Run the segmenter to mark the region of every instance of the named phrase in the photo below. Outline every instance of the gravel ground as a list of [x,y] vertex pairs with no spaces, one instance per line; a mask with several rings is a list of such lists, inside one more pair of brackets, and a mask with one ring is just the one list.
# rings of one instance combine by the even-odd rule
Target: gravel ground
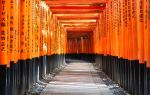
[[131,95],[126,92],[128,91],[126,91],[122,88],[119,86],[120,85],[110,79],[101,69],[96,69],[98,68],[94,66],[97,71],[97,72],[99,75],[99,76],[103,81],[109,88],[111,90],[112,90],[114,95]]

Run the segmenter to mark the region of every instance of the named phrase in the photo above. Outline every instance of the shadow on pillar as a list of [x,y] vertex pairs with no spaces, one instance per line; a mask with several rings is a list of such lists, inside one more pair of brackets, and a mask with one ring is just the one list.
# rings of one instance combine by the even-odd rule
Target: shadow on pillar
[[0,65],[0,95],[21,95],[26,94],[26,92],[30,91],[30,88],[34,85],[40,80],[41,80],[48,74],[53,74],[57,72],[61,69],[64,64],[65,57],[64,54],[59,54],[61,55],[42,56],[38,58],[29,59],[25,60],[20,60],[16,63],[12,62],[10,62],[10,68],[7,68],[6,65]]
[[146,67],[146,62],[142,64],[140,64],[138,60],[129,60],[121,58],[119,58],[115,56],[108,56],[100,55],[96,55],[95,59],[96,61],[97,66],[101,69],[113,80],[120,85],[120,86],[133,95],[150,95],[150,68]]
[[8,83],[7,79],[8,73],[7,74],[8,70],[6,66],[7,65],[0,65],[0,95],[8,95],[7,92],[8,92],[7,89],[7,81]]

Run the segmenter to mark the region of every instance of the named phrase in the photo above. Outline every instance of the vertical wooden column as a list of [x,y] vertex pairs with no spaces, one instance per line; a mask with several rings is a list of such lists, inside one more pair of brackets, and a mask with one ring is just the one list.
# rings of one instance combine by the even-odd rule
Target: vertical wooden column
[[147,4],[148,8],[147,11],[148,19],[147,23],[148,22],[147,28],[148,26],[147,34],[148,38],[147,41],[148,39],[147,44],[148,52],[147,50],[148,54],[147,57],[148,55],[147,62],[147,79],[148,77],[147,85],[148,83],[147,88],[147,95],[150,94],[150,52],[149,54],[150,50],[150,43],[149,45],[150,39],[150,0],[147,1],[148,5]]
[[9,16],[10,20],[9,23],[10,21],[10,28],[7,29],[10,29],[10,42],[9,46],[10,58],[10,81],[11,79],[10,88],[10,93],[12,93],[12,95],[14,95],[16,90],[15,87],[15,67],[14,60],[15,62],[14,53],[17,53],[15,51],[16,47],[15,46],[16,41],[15,38],[16,40],[15,36],[16,36],[15,32],[18,32],[16,30],[16,26],[14,26],[18,24],[15,24],[15,20],[18,21],[15,19],[16,17],[14,9],[15,11],[15,4],[16,4],[15,0],[10,0],[10,18]]
[[9,64],[7,59],[8,55],[7,53],[8,47],[7,49],[8,42],[7,44],[8,40],[7,42],[8,27],[8,8],[7,8],[9,1],[7,0],[1,0],[0,5],[1,6],[0,9],[0,39],[1,37],[0,42],[0,77],[1,75],[0,82],[0,94],[3,95],[7,95],[8,91],[7,93],[7,65]]
[[27,0],[21,0],[20,3],[22,6],[20,6],[20,76],[21,74],[20,79],[20,86],[19,84],[20,88],[19,91],[21,92],[19,93],[24,93],[25,89],[25,88],[26,82],[25,84],[26,80],[26,62],[25,61],[27,56],[25,55],[27,54],[26,51],[26,39],[27,25],[26,13],[27,9],[26,4]]
[[137,11],[138,9],[137,14],[137,18],[138,22],[137,20],[138,26],[137,24],[138,27],[138,31],[137,29],[138,35],[138,49],[139,49],[138,53],[139,63],[140,63],[139,70],[139,78],[140,76],[139,81],[139,94],[142,95],[143,92],[144,94],[144,88],[143,83],[144,85],[144,79],[143,81],[144,77],[144,1],[142,0],[137,0]]

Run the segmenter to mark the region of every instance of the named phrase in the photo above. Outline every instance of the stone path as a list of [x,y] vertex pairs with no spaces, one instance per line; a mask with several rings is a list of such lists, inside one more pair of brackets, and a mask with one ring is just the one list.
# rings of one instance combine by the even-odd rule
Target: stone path
[[69,65],[65,67],[65,69],[56,76],[46,87],[40,95],[114,95],[112,91],[109,88],[102,80],[99,76],[91,63],[70,63]]

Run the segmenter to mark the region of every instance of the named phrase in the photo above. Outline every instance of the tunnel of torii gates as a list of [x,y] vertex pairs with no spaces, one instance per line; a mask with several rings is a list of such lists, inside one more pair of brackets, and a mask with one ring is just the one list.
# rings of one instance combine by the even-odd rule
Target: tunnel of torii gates
[[150,95],[150,0],[41,0],[0,0],[0,95],[21,95],[25,92],[29,90],[31,86],[35,84],[37,81],[42,79],[48,74],[50,74],[61,68],[65,61],[65,57],[74,58],[87,59],[92,62],[96,62],[97,66],[103,70],[109,77],[120,85],[120,86],[133,95]]

